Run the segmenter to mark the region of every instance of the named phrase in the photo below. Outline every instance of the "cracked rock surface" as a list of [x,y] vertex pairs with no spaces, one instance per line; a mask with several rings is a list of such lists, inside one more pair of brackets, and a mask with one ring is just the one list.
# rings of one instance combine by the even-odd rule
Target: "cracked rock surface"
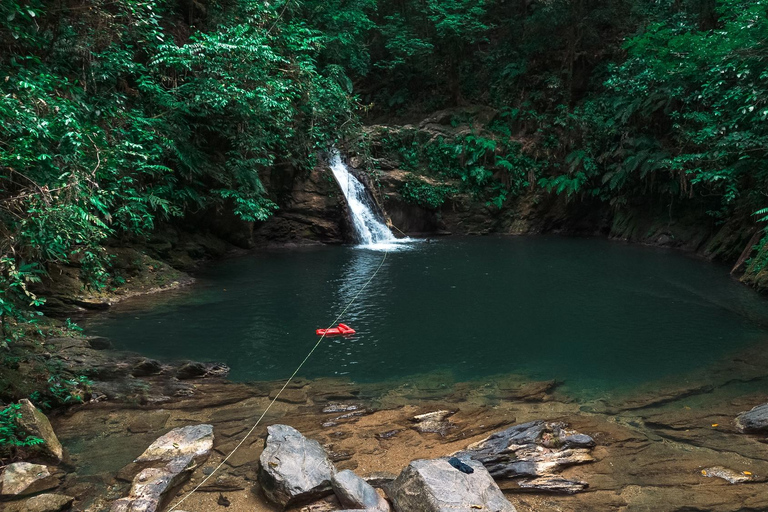
[[469,474],[458,470],[451,465],[446,458],[427,460],[416,460],[410,463],[390,486],[388,494],[397,512],[454,512],[458,510],[484,510],[500,512],[516,512],[515,508],[506,498],[486,469],[481,463],[468,459],[463,461],[475,470]]
[[197,465],[207,458],[213,446],[213,426],[208,424],[202,424],[176,428],[154,441],[134,462],[143,467],[134,478],[128,496],[117,500],[112,504],[111,512],[154,512],[161,509],[170,491],[188,478]]
[[520,487],[531,489],[535,488],[552,492],[562,492],[570,494],[586,489],[586,482],[568,480],[564,478],[555,478],[555,474],[570,466],[595,461],[590,453],[596,444],[593,438],[570,429],[563,423],[538,420],[513,426],[493,434],[482,440],[472,444],[459,454],[481,462],[494,478],[533,477],[520,483]]
[[305,438],[298,430],[286,425],[272,425],[267,428],[268,434],[263,451],[259,459],[260,463],[258,478],[266,497],[271,501],[283,507],[320,498],[332,493],[331,480],[335,472],[335,467],[318,441]]

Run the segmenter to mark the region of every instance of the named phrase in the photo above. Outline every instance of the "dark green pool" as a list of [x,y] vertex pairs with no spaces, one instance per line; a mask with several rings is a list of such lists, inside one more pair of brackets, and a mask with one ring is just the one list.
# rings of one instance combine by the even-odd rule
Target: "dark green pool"
[[[377,277],[342,319],[358,331],[351,337],[328,338],[301,373],[306,377],[345,376],[357,381],[378,381],[441,370],[452,373],[458,381],[502,373],[519,373],[538,378],[565,380],[568,389],[593,395],[691,371],[735,353],[753,344],[768,342],[768,303],[730,278],[727,269],[671,251],[627,245],[604,240],[551,237],[478,237],[441,239],[432,243],[415,243],[411,250],[390,253]],[[88,331],[110,337],[117,347],[160,358],[225,361],[232,369],[233,380],[268,380],[288,377],[317,339],[313,331],[328,324],[360,288],[380,262],[384,253],[347,247],[320,248],[264,252],[222,262],[207,269],[194,286],[183,292],[156,296],[117,307],[84,322]]]

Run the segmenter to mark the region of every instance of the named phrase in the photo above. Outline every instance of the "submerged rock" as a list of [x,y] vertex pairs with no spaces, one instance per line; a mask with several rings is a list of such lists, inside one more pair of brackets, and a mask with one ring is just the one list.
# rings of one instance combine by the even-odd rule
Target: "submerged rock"
[[330,460],[335,463],[338,462],[349,460],[351,459],[355,452],[353,451],[334,451],[331,446],[326,446],[327,453]]
[[345,470],[335,474],[331,481],[333,489],[342,506],[351,509],[364,509],[370,512],[389,512],[390,508],[385,499],[381,497],[371,485],[353,472],[349,470]]
[[756,433],[768,431],[768,403],[766,403],[755,407],[749,411],[740,414],[736,419],[736,424],[739,429],[744,432]]
[[7,504],[6,512],[57,512],[68,509],[74,501],[74,497],[61,494],[48,493],[35,496],[22,501]]
[[516,512],[515,507],[508,501],[483,465],[477,461],[467,459],[463,461],[475,470],[470,474],[459,471],[449,464],[447,458],[428,460],[417,460],[410,463],[390,486],[388,494],[397,512],[456,512],[457,510],[468,511],[476,509],[497,512]]
[[63,448],[56,435],[47,417],[39,410],[27,399],[23,399],[18,403],[20,404],[18,424],[20,429],[28,435],[42,439],[44,443],[40,445],[36,445],[31,449],[39,451],[43,455],[51,458],[58,462],[62,462],[64,455]]
[[371,414],[371,411],[364,409],[354,410],[341,415],[330,420],[322,423],[322,426],[325,428],[336,426],[342,423],[349,423],[357,421],[361,417],[365,415]]
[[706,477],[715,478],[720,478],[725,480],[732,484],[747,482],[751,480],[751,476],[745,474],[731,469],[719,466],[702,469],[701,474]]
[[399,428],[381,432],[376,434],[377,439],[389,439],[394,437],[401,432],[402,432],[406,429]]
[[588,486],[587,482],[566,479],[561,477],[553,476],[544,476],[539,478],[520,480],[518,484],[520,488],[557,493],[572,494],[586,490]]
[[53,476],[47,466],[25,462],[18,462],[7,465],[0,476],[0,495],[5,496],[23,496],[36,493],[57,487],[59,483],[59,479]]
[[278,395],[281,389],[274,389],[269,393],[269,398],[281,402],[293,404],[302,404],[306,403],[308,399],[308,395],[306,390],[302,388],[286,388]]
[[563,423],[549,423],[539,420],[514,426],[493,434],[485,439],[471,445],[464,451],[459,453],[482,462],[494,478],[508,478],[524,476],[533,477],[549,476],[569,466],[594,461],[589,452],[595,443],[591,437],[565,428]]
[[268,427],[268,434],[260,460],[258,479],[267,498],[271,501],[283,506],[305,503],[332,494],[331,479],[335,472],[335,468],[322,446],[316,440],[309,440],[294,428],[286,425],[273,425]]
[[353,404],[348,404],[332,403],[322,408],[321,413],[333,413],[348,412],[355,411],[361,408],[359,405]]
[[148,411],[130,420],[127,425],[127,430],[132,433],[144,433],[161,430],[164,426],[170,416],[170,412],[161,409],[156,411]]
[[160,509],[169,491],[184,481],[199,464],[207,458],[213,446],[213,426],[206,424],[200,424],[173,429],[153,442],[134,462],[146,466],[134,477],[129,495],[114,502],[110,512],[154,512]]
[[440,410],[414,416],[413,421],[416,422],[414,429],[421,433],[437,433],[443,436],[450,430],[457,426],[446,419],[455,413],[455,411],[444,410]]
[[506,400],[524,401],[529,402],[542,401],[548,398],[549,394],[562,383],[556,380],[536,381],[531,381],[514,376],[504,378],[500,378],[495,381],[497,389],[494,395],[498,398]]

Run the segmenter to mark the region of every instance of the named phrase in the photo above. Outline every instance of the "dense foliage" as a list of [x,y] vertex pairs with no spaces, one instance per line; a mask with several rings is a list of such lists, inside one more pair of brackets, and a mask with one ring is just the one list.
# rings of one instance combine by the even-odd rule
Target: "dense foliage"
[[168,0],[66,1],[3,2],[0,8],[0,222],[0,304],[4,331],[10,319],[23,317],[26,308],[43,302],[30,289],[51,261],[77,263],[93,286],[101,286],[109,279],[108,262],[102,245],[109,238],[147,235],[161,219],[224,206],[246,220],[264,220],[275,209],[260,181],[258,172],[277,163],[303,167],[311,166],[317,149],[324,149],[352,125],[352,99],[339,72],[321,72],[315,62],[322,47],[322,35],[300,21],[283,18],[286,5],[244,1],[179,4]]
[[383,143],[413,175],[402,189],[405,199],[436,209],[453,193],[463,192],[500,209],[515,197],[532,189],[624,207],[635,202],[687,202],[723,221],[738,211],[757,222],[767,220],[768,20],[766,0],[519,0],[288,0],[275,3],[246,0],[175,1],[171,0],[8,0],[0,5],[0,304],[4,328],[43,301],[31,289],[52,261],[78,264],[93,287],[103,286],[110,278],[104,242],[149,234],[161,220],[202,210],[229,209],[245,220],[265,220],[276,208],[258,173],[280,164],[301,168],[312,166],[317,152],[358,130],[358,116],[393,122],[421,118],[439,108],[483,104],[495,112],[480,125],[436,137],[418,130],[397,130]]
[[0,454],[4,454],[3,452],[15,447],[32,446],[42,444],[43,440],[34,436],[28,435],[19,426],[18,421],[21,416],[19,411],[21,407],[19,404],[10,404],[9,406],[0,408]]
[[[768,187],[768,124],[768,2],[757,0],[697,0],[652,2],[633,0],[598,2],[564,0],[509,2],[379,2],[375,18],[378,32],[371,40],[372,70],[358,78],[362,97],[380,111],[407,117],[414,111],[481,103],[495,108],[497,114],[480,129],[446,138],[429,138],[415,143],[401,136],[400,161],[406,168],[416,162],[434,178],[459,177],[462,184],[472,184],[475,195],[498,206],[532,187],[569,198],[603,202],[615,209],[641,204],[683,205],[722,222],[738,214],[746,223],[768,221],[766,194]],[[449,157],[436,160],[435,153]]]
[[712,214],[725,218],[743,198],[755,210],[765,203],[768,155],[768,88],[765,81],[768,76],[768,2],[724,0],[718,3],[712,28],[701,30],[701,20],[689,13],[679,12],[662,22],[650,23],[643,32],[624,43],[628,58],[610,66],[602,90],[574,109],[569,117],[567,173],[549,179],[545,185],[569,193],[587,193],[622,203],[644,193],[685,198],[708,196]]
[[[438,208],[449,197],[457,193],[468,193],[477,199],[501,209],[508,196],[516,196],[529,189],[536,181],[542,170],[543,164],[523,153],[521,143],[512,138],[509,123],[499,120],[483,128],[482,133],[469,132],[449,133],[445,135],[431,136],[428,132],[416,130],[397,130],[382,140],[384,153],[396,156],[401,167],[414,173],[404,184],[400,192],[406,200],[433,209]],[[416,177],[426,171],[431,178],[436,178],[439,183]]]

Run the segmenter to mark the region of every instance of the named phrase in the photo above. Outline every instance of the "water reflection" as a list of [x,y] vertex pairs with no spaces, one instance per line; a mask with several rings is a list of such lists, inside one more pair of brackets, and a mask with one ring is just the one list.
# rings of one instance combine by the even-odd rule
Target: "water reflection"
[[389,324],[390,318],[388,308],[382,306],[387,294],[391,289],[389,276],[392,259],[381,261],[384,257],[381,252],[362,250],[350,251],[350,257],[344,265],[336,287],[337,291],[333,306],[334,311],[340,312],[347,308],[340,321],[348,324],[357,331],[355,335],[331,338],[328,343],[335,366],[334,374],[345,375],[349,373],[350,366],[359,364],[367,359],[367,354],[377,346],[380,340],[380,326]]
[[[382,268],[388,263],[382,264],[382,254],[366,251],[353,251],[349,260],[343,267],[342,274],[339,280],[338,289],[335,306],[341,310],[352,302],[347,310],[345,318],[351,321],[357,319],[366,314],[366,310],[371,301],[369,297],[380,289],[380,282],[376,282],[375,271],[382,265],[381,277],[383,280],[387,270]],[[363,293],[360,292],[369,280],[370,283]]]

